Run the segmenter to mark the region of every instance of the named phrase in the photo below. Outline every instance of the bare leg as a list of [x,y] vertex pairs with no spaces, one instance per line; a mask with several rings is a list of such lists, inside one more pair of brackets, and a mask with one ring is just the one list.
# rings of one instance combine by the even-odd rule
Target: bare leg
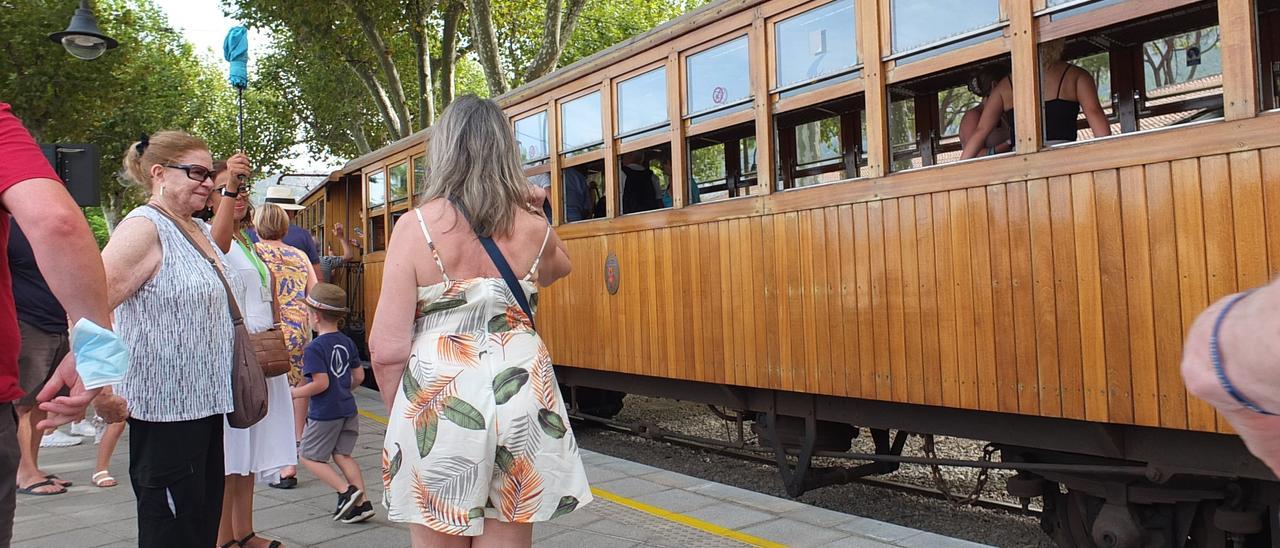
[[[95,466],[95,473],[99,471],[105,471],[109,469],[109,463],[119,441],[125,431],[126,422],[120,422],[107,425],[97,451],[97,458]],[[104,487],[116,486],[118,482],[112,481],[99,486]]]
[[[301,441],[306,422],[306,418],[310,399],[300,398],[292,400],[293,409],[294,411],[295,439],[296,443]],[[280,478],[296,477],[297,473],[296,466],[287,466],[281,470]],[[298,385],[305,384],[305,377],[299,381]]]
[[[227,484],[229,488],[225,496],[233,501],[230,510],[231,527],[234,539],[241,540],[255,533],[253,522],[254,475],[234,475],[227,477]],[[269,546],[271,540],[256,535],[243,546],[255,548]],[[224,502],[224,522],[228,519]],[[224,541],[220,530],[219,543]],[[234,491],[230,488],[234,484]]]
[[409,528],[412,548],[468,548],[472,546],[472,537],[450,535],[438,532],[423,525],[411,524]]
[[239,483],[235,480],[241,476],[234,475],[227,475],[224,479],[224,492],[222,504],[222,512],[219,524],[218,533],[216,542],[218,546],[224,546],[239,538],[233,528],[233,515],[238,495]]
[[328,463],[315,461],[301,457],[299,460],[310,473],[316,477],[339,493],[344,492],[348,487],[349,483],[335,471]]
[[[37,462],[41,438],[44,433],[34,426],[45,417],[45,412],[35,408],[24,406],[14,406],[17,412],[18,440],[21,455],[16,477],[18,487],[26,487],[46,480],[45,475],[38,467]],[[34,490],[39,493],[55,493],[65,488],[56,482],[54,484],[40,487]]]
[[[335,463],[341,471],[347,482],[357,487],[362,493],[366,490],[358,463],[350,455],[334,454],[333,456]],[[357,505],[365,500],[365,495],[362,494],[357,501]]]
[[476,548],[528,548],[532,546],[533,525],[528,523],[508,523],[493,519],[485,519],[484,533],[475,538],[472,545]]

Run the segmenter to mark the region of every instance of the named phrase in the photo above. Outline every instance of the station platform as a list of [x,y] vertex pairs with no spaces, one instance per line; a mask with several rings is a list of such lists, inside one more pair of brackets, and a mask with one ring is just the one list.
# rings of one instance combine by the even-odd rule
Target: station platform
[[[554,521],[534,525],[534,546],[543,547],[623,548],[637,546],[684,548],[757,546],[762,547],[976,547],[980,545],[724,485],[584,450],[583,458],[596,500]],[[127,432],[111,459],[111,472],[121,485],[103,490],[90,483],[96,448],[89,437],[79,446],[42,449],[40,467],[75,483],[65,494],[50,496],[19,495],[12,547],[123,547],[136,545],[135,504],[128,477]],[[260,485],[255,498],[255,526],[261,536],[280,540],[288,547],[360,546],[365,548],[408,546],[407,526],[388,522],[381,506],[381,443],[386,421],[375,392],[363,388],[356,391],[361,413],[361,434],[355,453],[378,515],[365,523],[348,525],[330,519],[335,493],[300,469],[299,486],[287,491]]]

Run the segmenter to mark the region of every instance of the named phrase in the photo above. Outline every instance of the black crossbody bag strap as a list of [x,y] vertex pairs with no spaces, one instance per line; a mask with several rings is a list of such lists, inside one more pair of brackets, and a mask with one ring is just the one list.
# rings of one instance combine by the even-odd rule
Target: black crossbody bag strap
[[[533,314],[521,284],[494,240],[490,237],[480,236],[478,232],[476,234],[480,242],[503,278],[519,306],[529,319],[531,327],[536,331]],[[469,213],[460,202],[450,199],[450,201],[474,230]]]

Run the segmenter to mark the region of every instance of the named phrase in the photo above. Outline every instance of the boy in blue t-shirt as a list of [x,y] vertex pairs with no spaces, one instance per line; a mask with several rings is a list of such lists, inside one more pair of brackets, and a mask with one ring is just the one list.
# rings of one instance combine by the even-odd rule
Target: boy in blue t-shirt
[[[348,523],[358,523],[375,515],[371,503],[364,495],[364,485],[359,466],[351,456],[358,435],[359,423],[352,388],[363,382],[364,374],[355,343],[337,328],[347,311],[345,291],[333,284],[322,283],[314,286],[305,300],[309,308],[310,321],[319,334],[305,348],[302,372],[311,381],[291,389],[293,399],[310,398],[308,415],[300,446],[300,456],[305,469],[338,491],[338,500],[333,519]],[[327,464],[330,456],[341,471],[341,476]]]

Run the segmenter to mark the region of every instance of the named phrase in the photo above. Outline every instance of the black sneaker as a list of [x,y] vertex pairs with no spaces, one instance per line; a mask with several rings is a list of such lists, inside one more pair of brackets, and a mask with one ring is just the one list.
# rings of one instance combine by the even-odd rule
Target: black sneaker
[[336,521],[344,517],[355,504],[363,492],[353,485],[349,485],[346,491],[338,494],[337,506],[332,519]]
[[352,524],[362,522],[374,516],[375,512],[370,501],[366,500],[361,504],[353,506],[339,521],[348,524]]

